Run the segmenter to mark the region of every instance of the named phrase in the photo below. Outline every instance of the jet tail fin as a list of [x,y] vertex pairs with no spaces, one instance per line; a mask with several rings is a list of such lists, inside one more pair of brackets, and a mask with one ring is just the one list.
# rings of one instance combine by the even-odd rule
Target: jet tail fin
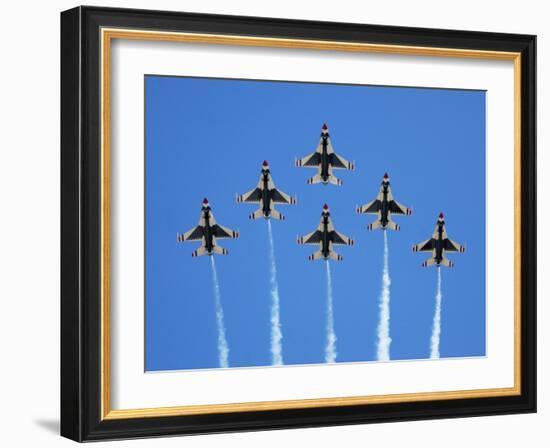
[[381,228],[381,222],[378,220],[376,220],[368,225],[367,228],[369,230],[375,230],[379,228]]
[[[383,229],[387,229],[396,231],[400,231],[400,226],[394,222],[392,221],[388,221],[385,228]],[[368,230],[375,230],[380,228],[384,228],[382,227],[382,222],[379,220],[377,220],[367,226]]]
[[424,261],[422,264],[423,267],[429,267],[435,265],[435,258],[432,257]]
[[321,176],[318,174],[316,174],[316,175],[312,177],[307,180],[307,184],[316,184],[321,182]]
[[450,268],[454,267],[454,262],[446,258],[443,258],[440,264],[443,266]]
[[332,250],[329,254],[329,258],[332,260],[338,261],[342,261],[343,259],[343,257],[339,254],[333,251]]
[[323,255],[321,251],[319,250],[308,257],[309,260],[312,261],[323,258]]
[[213,253],[220,255],[226,255],[228,254],[228,250],[219,246],[214,246],[212,250]]
[[400,230],[400,226],[391,220],[387,222],[386,228],[390,230],[398,231]]
[[206,254],[207,252],[205,247],[203,246],[192,252],[191,256],[194,257],[202,256]]
[[270,214],[272,218],[280,220],[285,220],[285,216],[282,214],[277,210],[272,209]]
[[331,174],[328,179],[329,183],[333,184],[334,185],[340,186],[344,183],[342,181],[333,175]]
[[262,208],[259,208],[259,209],[249,215],[249,219],[253,219],[254,220],[265,216],[264,215]]

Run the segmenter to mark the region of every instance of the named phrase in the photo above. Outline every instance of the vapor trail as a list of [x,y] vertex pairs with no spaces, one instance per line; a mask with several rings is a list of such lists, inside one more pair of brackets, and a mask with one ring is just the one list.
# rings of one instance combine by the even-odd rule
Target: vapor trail
[[431,339],[431,348],[430,359],[439,359],[440,357],[439,349],[441,329],[441,304],[442,300],[441,279],[441,271],[439,266],[437,269],[437,289],[435,299],[435,310],[433,320],[432,332]]
[[333,303],[332,279],[329,260],[326,260],[327,291],[327,320],[326,327],[327,337],[325,353],[325,363],[335,363],[337,354],[336,349],[336,343],[337,339],[334,328]]
[[271,351],[272,365],[283,365],[282,344],[282,332],[280,318],[280,302],[275,255],[274,241],[271,222],[269,219],[267,222],[268,227],[269,241],[270,246],[269,251],[270,264],[271,310]]
[[379,302],[379,321],[377,331],[378,338],[377,353],[377,359],[380,361],[385,361],[390,360],[390,347],[391,343],[390,330],[390,289],[391,281],[389,273],[389,253],[387,233],[386,230],[383,230],[384,238],[383,270],[382,277],[382,287]]
[[228,359],[229,349],[225,334],[224,315],[222,306],[220,289],[214,255],[210,256],[212,272],[212,276],[214,297],[216,317],[218,337],[218,351],[219,365],[221,368],[225,368],[229,367]]

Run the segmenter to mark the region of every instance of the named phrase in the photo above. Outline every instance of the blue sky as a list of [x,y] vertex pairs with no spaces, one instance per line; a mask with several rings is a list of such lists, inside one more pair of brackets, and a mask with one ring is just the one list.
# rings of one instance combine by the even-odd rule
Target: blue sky
[[[437,270],[419,266],[428,254],[413,254],[410,246],[431,237],[439,211],[445,212],[448,236],[467,247],[466,253],[448,256],[455,261],[454,269],[443,269],[441,357],[485,356],[485,92],[479,91],[145,76],[146,126],[146,269],[146,370],[217,368],[216,326],[209,257],[190,257],[198,243],[176,243],[176,233],[187,231],[198,223],[202,198],[208,197],[218,223],[241,232],[240,239],[219,241],[231,253],[216,259],[218,269],[231,367],[266,366],[270,365],[270,309],[267,222],[247,219],[256,206],[235,203],[235,194],[250,190],[258,183],[261,161],[268,159],[276,187],[299,198],[296,206],[279,206],[287,221],[272,221],[277,262],[285,364],[324,363],[326,282],[324,261],[310,262],[306,257],[318,249],[314,246],[297,246],[295,239],[317,228],[323,203],[329,204],[336,229],[356,240],[355,247],[337,247],[345,260],[332,263],[335,325],[339,362],[373,361],[376,357],[376,331],[381,283],[383,232],[366,230],[374,215],[355,215],[355,205],[367,203],[376,196],[384,171],[389,173],[395,199],[414,210],[411,217],[394,217],[402,232],[389,232],[391,291],[391,358],[400,360],[429,358]],[[338,170],[335,174],[345,182],[342,187],[305,184],[315,170],[293,167],[294,158],[314,152],[323,122],[328,124],[335,152],[356,163],[356,172]]]

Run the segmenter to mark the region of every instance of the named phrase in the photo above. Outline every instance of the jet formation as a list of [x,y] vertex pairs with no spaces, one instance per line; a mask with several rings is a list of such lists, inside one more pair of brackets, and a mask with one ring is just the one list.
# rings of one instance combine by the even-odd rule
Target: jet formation
[[[297,203],[296,198],[276,188],[272,176],[268,162],[264,161],[261,167],[260,178],[256,188],[236,197],[236,203],[258,204],[258,209],[249,215],[250,220],[259,218],[285,220],[285,216],[275,209],[275,204],[293,205]],[[295,166],[317,168],[317,174],[308,180],[307,184],[325,184],[342,185],[342,181],[334,176],[333,170],[338,169],[355,170],[355,164],[346,160],[334,152],[326,122],[322,127],[319,143],[315,151],[304,158],[295,160]],[[208,201],[204,199],[198,226],[183,234],[177,234],[177,242],[200,241],[202,245],[192,253],[193,257],[204,255],[226,255],[229,251],[217,245],[217,240],[227,238],[239,238],[239,233],[217,224]],[[358,214],[375,214],[377,219],[366,227],[370,230],[381,229],[399,231],[401,227],[391,219],[393,215],[411,215],[413,210],[394,200],[388,173],[384,173],[378,194],[371,202],[356,208]],[[344,258],[333,250],[335,245],[354,245],[354,240],[336,231],[333,226],[330,211],[326,203],[322,210],[320,223],[316,230],[297,239],[298,244],[312,244],[319,245],[319,250],[308,257],[310,261],[319,259],[340,261]],[[432,252],[432,257],[422,263],[423,267],[434,266],[454,267],[454,263],[445,257],[446,252],[465,252],[465,247],[447,238],[443,213],[440,213],[432,238],[413,246],[413,252]]]
[[333,250],[333,245],[354,245],[354,240],[336,231],[333,226],[328,205],[324,204],[321,215],[320,223],[316,230],[304,236],[297,239],[297,244],[319,245],[319,250],[307,258],[312,261],[319,259],[340,261],[344,258]]
[[444,214],[440,212],[433,234],[431,238],[418,244],[412,246],[412,250],[415,252],[432,252],[432,256],[421,264],[423,267],[436,266],[454,267],[454,263],[445,257],[445,252],[465,252],[465,247],[448,238],[445,226]]

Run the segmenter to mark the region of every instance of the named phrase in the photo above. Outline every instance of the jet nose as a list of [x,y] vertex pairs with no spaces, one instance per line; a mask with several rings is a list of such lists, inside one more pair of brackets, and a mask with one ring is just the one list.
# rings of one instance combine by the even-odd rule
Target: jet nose
[[444,214],[441,212],[439,215],[439,219],[442,220],[444,219]]
[[203,207],[204,207],[208,206],[209,202],[207,198],[204,198],[203,201]]
[[267,167],[269,165],[267,160],[264,160],[263,163],[263,167]]

